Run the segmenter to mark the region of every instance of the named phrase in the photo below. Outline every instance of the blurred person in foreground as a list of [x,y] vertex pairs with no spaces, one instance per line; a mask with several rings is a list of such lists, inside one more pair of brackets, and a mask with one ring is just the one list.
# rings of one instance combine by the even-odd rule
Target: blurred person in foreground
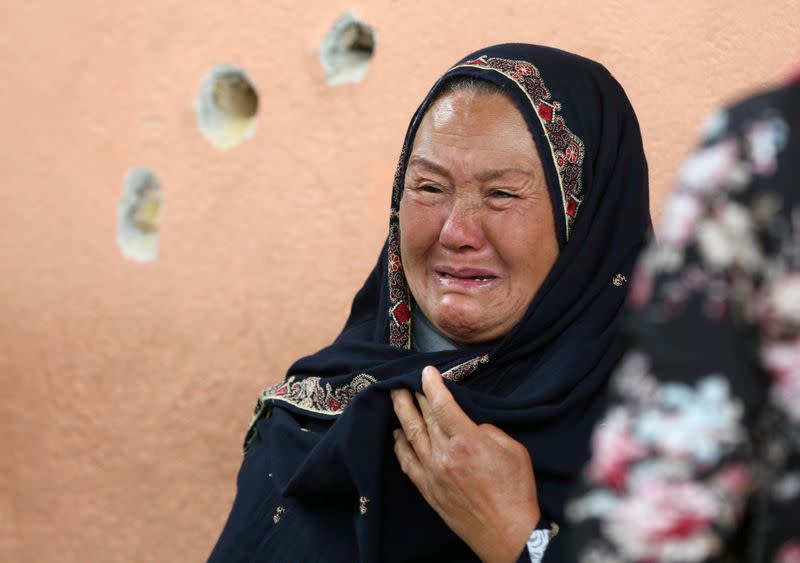
[[594,433],[592,458],[587,470],[585,488],[568,506],[568,515],[574,522],[571,560],[581,563],[734,561],[800,563],[800,72],[786,85],[746,100],[714,115],[706,124],[703,143],[682,168],[678,186],[665,211],[657,243],[650,246],[637,267],[629,298],[631,347],[611,381],[615,402]]
[[608,377],[622,352],[618,328],[633,265],[650,234],[646,165],[637,119],[622,88],[601,64],[551,48],[509,43],[484,49],[465,57],[438,80],[410,121],[392,191],[388,239],[372,273],[355,297],[344,329],[331,346],[292,365],[284,381],[266,390],[258,400],[248,435],[233,508],[209,561],[345,562],[466,561],[509,562],[559,558],[559,538],[550,539],[564,518],[564,501],[588,458],[591,429],[604,409]]

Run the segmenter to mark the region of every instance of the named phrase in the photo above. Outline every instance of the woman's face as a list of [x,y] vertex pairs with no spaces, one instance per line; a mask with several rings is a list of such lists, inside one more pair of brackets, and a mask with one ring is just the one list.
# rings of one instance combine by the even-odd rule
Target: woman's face
[[512,101],[503,95],[478,94],[464,90],[445,95],[432,105],[422,119],[410,154],[399,212],[401,256],[408,284],[417,304],[425,315],[446,337],[459,344],[473,344],[497,339],[508,333],[521,318],[558,256],[558,251],[552,207],[541,162],[533,140],[522,115]]

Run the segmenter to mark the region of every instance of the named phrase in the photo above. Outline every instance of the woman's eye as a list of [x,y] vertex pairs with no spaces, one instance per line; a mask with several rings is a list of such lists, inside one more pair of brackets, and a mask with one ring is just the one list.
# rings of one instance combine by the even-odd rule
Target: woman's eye
[[496,198],[503,199],[507,199],[516,197],[515,195],[509,192],[501,190],[496,190],[491,193],[491,196]]
[[435,186],[431,185],[424,185],[417,188],[421,191],[435,194],[442,193],[441,189]]

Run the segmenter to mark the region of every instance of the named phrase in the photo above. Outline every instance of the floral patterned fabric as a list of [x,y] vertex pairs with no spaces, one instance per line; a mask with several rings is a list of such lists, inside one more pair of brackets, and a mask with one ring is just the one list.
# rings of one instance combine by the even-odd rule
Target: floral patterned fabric
[[614,375],[612,405],[594,433],[592,458],[586,470],[585,485],[567,508],[572,523],[572,560],[581,563],[738,561],[800,563],[800,138],[800,83],[796,83],[748,100],[712,117],[706,124],[703,144],[681,170],[678,187],[665,212],[658,239],[642,257],[630,294],[632,348]]

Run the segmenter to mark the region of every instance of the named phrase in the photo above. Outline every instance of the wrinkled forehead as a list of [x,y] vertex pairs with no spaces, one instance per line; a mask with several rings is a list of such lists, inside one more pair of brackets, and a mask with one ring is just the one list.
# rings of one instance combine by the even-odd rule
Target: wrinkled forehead
[[423,172],[430,172],[453,180],[457,176],[463,180],[489,182],[501,170],[518,170],[541,180],[543,176],[539,154],[524,118],[509,96],[500,91],[475,90],[468,85],[467,87],[448,88],[443,91],[444,95],[435,100],[424,114],[414,137],[406,171],[407,178]]

